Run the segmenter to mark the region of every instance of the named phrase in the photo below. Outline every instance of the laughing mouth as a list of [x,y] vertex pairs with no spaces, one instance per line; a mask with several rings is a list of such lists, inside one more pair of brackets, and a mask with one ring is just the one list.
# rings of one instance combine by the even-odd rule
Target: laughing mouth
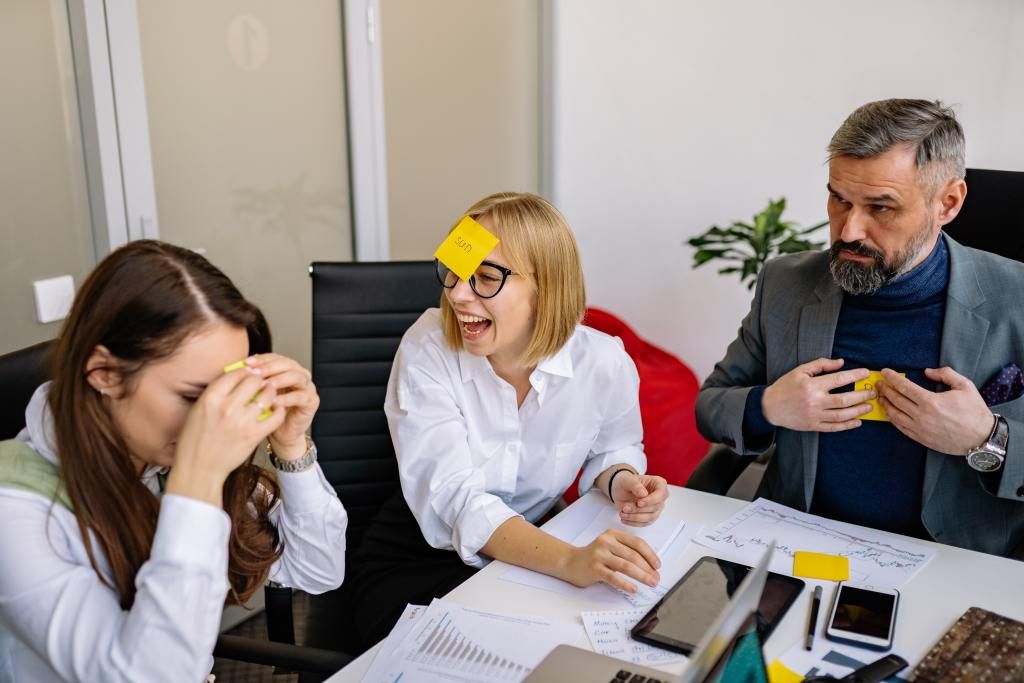
[[472,340],[482,335],[492,324],[492,320],[479,316],[457,313],[456,315],[459,321],[464,338]]

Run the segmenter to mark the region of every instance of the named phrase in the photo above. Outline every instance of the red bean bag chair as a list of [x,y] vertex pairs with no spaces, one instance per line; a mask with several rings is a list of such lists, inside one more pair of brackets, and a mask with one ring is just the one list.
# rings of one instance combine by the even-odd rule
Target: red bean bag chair
[[[587,308],[583,324],[621,339],[625,349],[636,365],[640,377],[639,401],[644,434],[644,448],[648,463],[648,473],[662,476],[671,484],[682,486],[706,453],[710,444],[697,431],[695,419],[695,403],[700,385],[693,371],[673,355],[643,340],[625,323],[610,313],[597,308]],[[578,496],[578,478],[563,496],[567,503],[572,503]]]

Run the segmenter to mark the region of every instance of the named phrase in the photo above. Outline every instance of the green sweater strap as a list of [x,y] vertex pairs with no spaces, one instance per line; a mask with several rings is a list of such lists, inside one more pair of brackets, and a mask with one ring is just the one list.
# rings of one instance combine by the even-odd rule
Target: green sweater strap
[[61,478],[59,468],[34,450],[26,442],[16,439],[0,441],[0,487],[15,488],[34,492],[59,503],[70,510],[72,503]]

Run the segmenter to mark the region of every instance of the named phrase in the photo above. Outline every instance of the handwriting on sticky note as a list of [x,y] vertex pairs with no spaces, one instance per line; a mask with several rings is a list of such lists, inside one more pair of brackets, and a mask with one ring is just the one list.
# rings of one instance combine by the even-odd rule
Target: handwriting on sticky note
[[[860,420],[890,421],[890,420],[885,410],[876,398],[868,401],[872,408],[871,411],[859,417]],[[878,383],[884,381],[881,372],[877,371],[870,371],[869,377],[854,383],[854,391],[869,390],[876,389]],[[899,373],[900,375],[905,377],[905,373]]]
[[843,556],[805,551],[794,551],[793,574],[800,577],[815,579],[835,581],[844,581],[849,579],[849,559]]
[[439,260],[460,278],[467,281],[500,241],[470,216],[466,216],[456,226],[438,248],[434,255]]

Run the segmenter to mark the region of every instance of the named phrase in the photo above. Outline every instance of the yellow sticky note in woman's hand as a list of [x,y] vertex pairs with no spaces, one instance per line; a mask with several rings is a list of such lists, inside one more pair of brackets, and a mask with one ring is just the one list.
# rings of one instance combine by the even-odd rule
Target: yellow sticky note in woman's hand
[[[228,373],[247,367],[246,358],[224,367],[223,372]],[[261,422],[269,418],[273,413],[273,408],[266,408],[257,416],[257,420]],[[257,400],[260,395],[260,392],[256,392],[247,403],[251,403]]]
[[793,572],[794,576],[815,579],[835,581],[845,581],[849,579],[849,558],[836,555],[803,551],[794,552]]
[[483,261],[498,244],[499,240],[471,217],[466,216],[456,226],[438,248],[434,256],[464,281],[468,281]]

